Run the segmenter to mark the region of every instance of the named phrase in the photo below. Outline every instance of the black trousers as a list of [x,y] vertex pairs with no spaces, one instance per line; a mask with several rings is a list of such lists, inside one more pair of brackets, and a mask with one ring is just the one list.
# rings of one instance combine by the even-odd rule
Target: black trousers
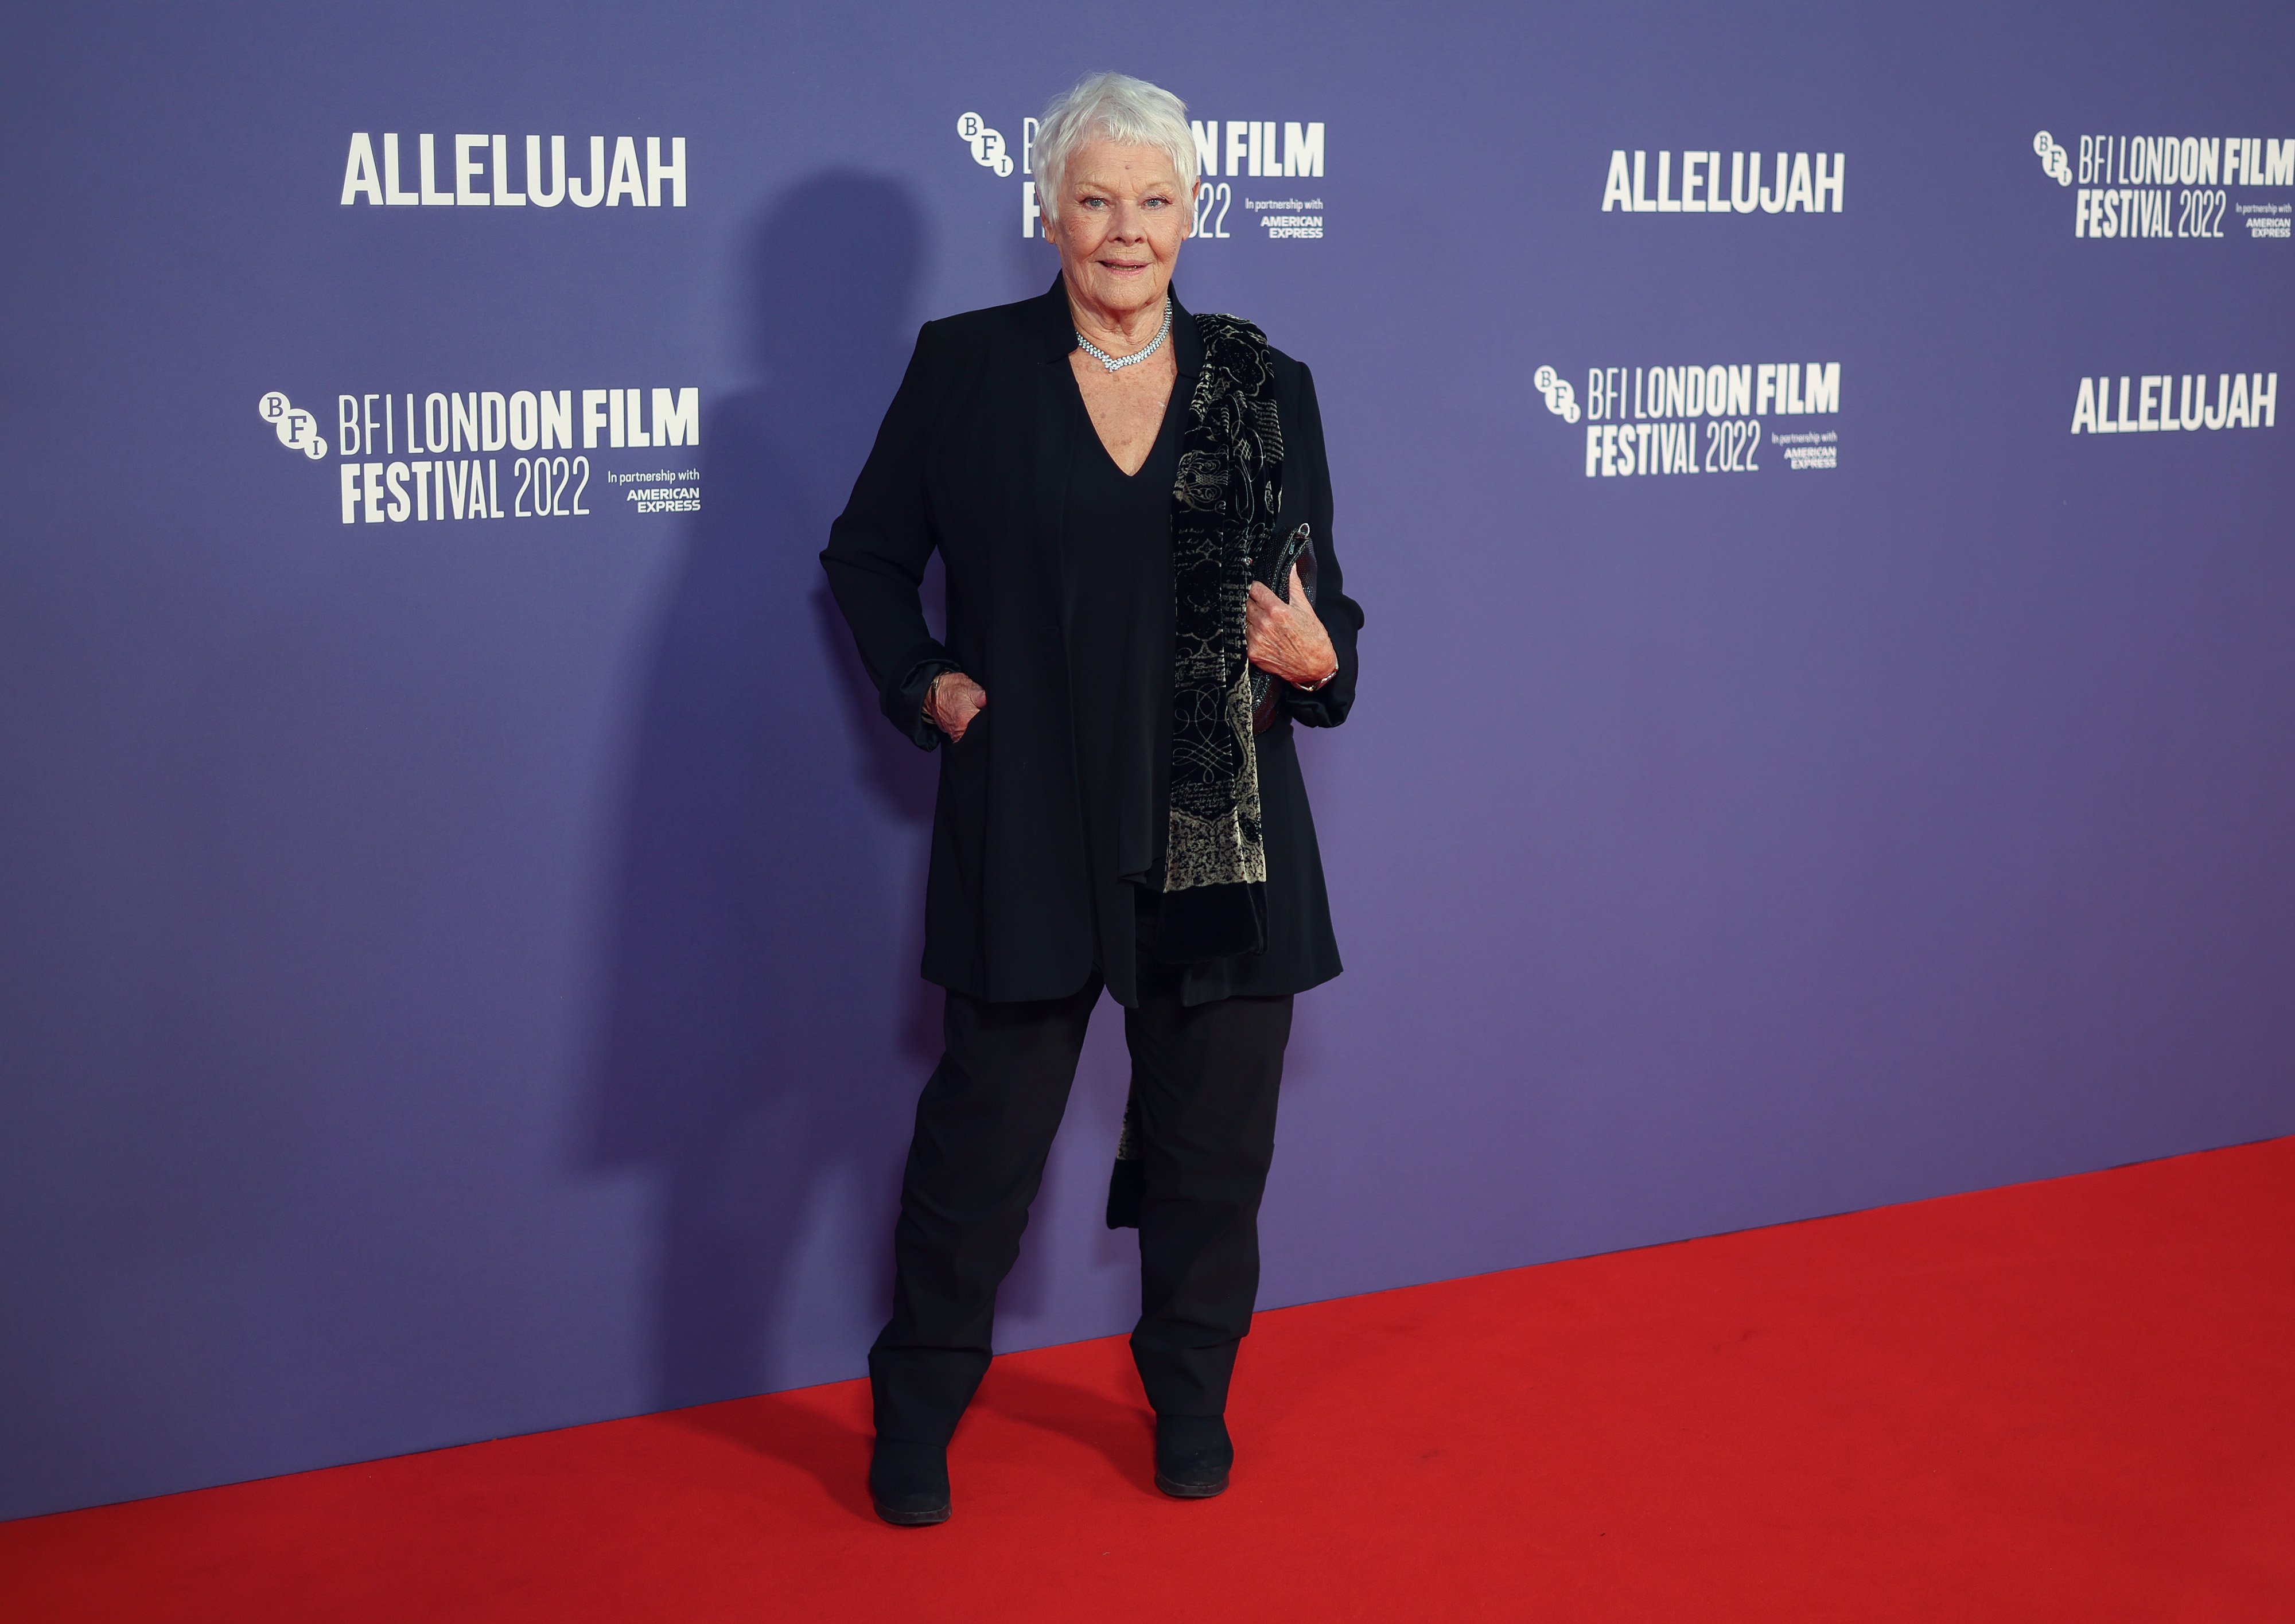
[[[1068,999],[994,1004],[950,992],[944,1018],[945,1052],[919,1099],[896,1233],[894,1313],[869,1355],[878,1434],[944,1446],[990,1365],[995,1293],[1013,1263],[1070,1090],[1090,1016],[1102,990],[1097,976]],[[1161,1414],[1221,1415],[1239,1342],[1248,1329],[1259,1280],[1257,1217],[1271,1156],[1281,1065],[1293,1016],[1290,996],[1229,999],[1184,1008],[1177,971],[1142,964],[1137,1008],[1124,1013],[1138,1102],[1146,1190],[1140,1215],[1141,1313],[1130,1342],[1148,1400]]]

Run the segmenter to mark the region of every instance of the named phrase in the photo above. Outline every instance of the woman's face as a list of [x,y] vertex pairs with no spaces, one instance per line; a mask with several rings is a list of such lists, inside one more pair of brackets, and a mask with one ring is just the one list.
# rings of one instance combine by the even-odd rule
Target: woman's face
[[1163,301],[1180,244],[1190,233],[1194,211],[1190,190],[1179,177],[1167,153],[1159,148],[1101,141],[1079,149],[1070,159],[1057,221],[1048,221],[1046,230],[1059,253],[1068,286],[1080,301],[1113,315],[1131,313]]

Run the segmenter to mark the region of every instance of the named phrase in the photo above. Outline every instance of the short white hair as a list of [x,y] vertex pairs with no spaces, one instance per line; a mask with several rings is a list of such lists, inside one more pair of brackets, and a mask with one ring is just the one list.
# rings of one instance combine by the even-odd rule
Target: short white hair
[[1056,221],[1068,164],[1077,151],[1096,140],[1158,148],[1168,155],[1185,191],[1190,192],[1199,176],[1198,154],[1184,102],[1173,94],[1146,81],[1112,71],[1090,75],[1047,106],[1033,143],[1031,167],[1038,177],[1038,207],[1046,216]]

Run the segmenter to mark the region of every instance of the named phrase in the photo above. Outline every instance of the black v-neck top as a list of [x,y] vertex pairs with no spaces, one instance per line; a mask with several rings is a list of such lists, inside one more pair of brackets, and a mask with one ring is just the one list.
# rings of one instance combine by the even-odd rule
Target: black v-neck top
[[1190,379],[1183,371],[1175,384],[1154,445],[1138,473],[1126,477],[1104,447],[1071,371],[1066,391],[1074,419],[1059,557],[1064,632],[1074,730],[1078,808],[1089,869],[1097,961],[1114,995],[1127,1006],[1136,1001],[1136,893],[1158,887],[1167,817],[1173,644],[1172,500]]

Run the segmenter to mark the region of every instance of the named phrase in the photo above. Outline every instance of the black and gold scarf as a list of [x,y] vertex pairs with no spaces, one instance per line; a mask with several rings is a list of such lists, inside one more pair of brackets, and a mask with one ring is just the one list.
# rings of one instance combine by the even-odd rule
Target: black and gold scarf
[[[1308,524],[1278,536],[1284,445],[1270,346],[1257,327],[1229,315],[1195,314],[1204,354],[1188,406],[1173,495],[1172,542],[1175,583],[1175,656],[1167,839],[1155,948],[1161,961],[1185,963],[1264,951],[1266,869],[1254,737],[1273,717],[1272,679],[1246,657],[1246,609],[1250,583],[1262,581],[1286,600],[1295,563],[1311,602],[1314,574]],[[1108,1200],[1108,1227],[1137,1227],[1143,1187],[1136,1090],[1127,1106]]]
[[1196,314],[1204,354],[1189,403],[1173,494],[1174,673],[1168,822],[1156,956],[1169,962],[1191,962],[1263,950],[1265,861],[1254,734],[1264,722],[1271,680],[1247,659],[1246,630],[1249,585],[1255,578],[1286,598],[1291,566],[1306,553],[1308,526],[1278,536],[1284,446],[1270,346],[1259,328],[1229,315]]

